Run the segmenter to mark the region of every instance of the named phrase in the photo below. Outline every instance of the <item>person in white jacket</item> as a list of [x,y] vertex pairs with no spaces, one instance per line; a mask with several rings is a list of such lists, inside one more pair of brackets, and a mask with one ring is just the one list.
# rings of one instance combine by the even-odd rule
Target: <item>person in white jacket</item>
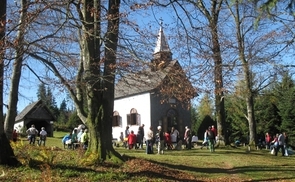
[[204,139],[202,143],[201,149],[206,146],[208,150],[208,137],[207,136],[208,130],[207,128],[204,134]]
[[38,133],[38,131],[35,127],[35,125],[31,125],[31,126],[26,132],[28,135],[29,144],[33,144],[34,145],[35,144],[36,136]]
[[153,132],[152,127],[150,127],[146,134],[145,139],[146,137],[146,154],[153,154],[153,144],[154,136]]
[[44,127],[42,127],[40,133],[40,139],[38,144],[40,147],[43,141],[43,146],[45,146],[45,142],[47,137],[47,132],[46,132]]

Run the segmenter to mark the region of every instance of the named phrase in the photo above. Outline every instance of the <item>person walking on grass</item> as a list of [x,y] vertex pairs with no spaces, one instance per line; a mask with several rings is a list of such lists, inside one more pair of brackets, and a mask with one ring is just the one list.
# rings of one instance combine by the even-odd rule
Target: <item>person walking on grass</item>
[[172,141],[173,143],[177,143],[180,139],[179,131],[174,127],[172,127],[171,130],[171,135],[173,139]]
[[86,128],[81,136],[81,140],[80,141],[83,149],[86,150],[88,147],[89,138],[88,134],[88,130]]
[[131,130],[131,132],[128,136],[128,148],[129,146],[128,150],[129,149],[135,148],[136,150],[136,144],[137,140],[136,135],[135,135],[133,130]]
[[12,135],[13,142],[17,142],[18,136],[18,134],[15,128]]
[[147,132],[146,137],[146,154],[153,154],[153,141],[154,137],[152,128],[151,126]]
[[211,125],[208,129],[207,136],[208,139],[210,152],[215,152],[214,143],[215,145],[215,136],[213,130],[212,132],[212,128]]
[[271,135],[267,132],[265,135],[265,143],[266,149],[270,149],[270,145],[272,140]]
[[191,149],[191,146],[192,136],[190,128],[187,126],[185,128],[184,140],[186,144],[186,149]]
[[159,140],[158,145],[158,154],[164,154],[164,138],[165,140],[164,136],[164,132],[162,131],[162,127],[160,126],[157,127],[158,131],[158,136]]
[[144,126],[146,125],[143,124],[138,128],[139,139],[138,143],[139,141],[139,146],[137,146],[141,149],[143,149],[143,139],[145,134],[144,131]]
[[201,149],[206,146],[208,150],[208,136],[207,135],[209,130],[207,128],[206,131],[204,133],[204,139],[202,143]]
[[35,143],[37,133],[38,135],[38,131],[35,127],[35,125],[31,125],[31,127],[25,132],[28,134],[29,144],[33,144],[34,146]]
[[284,149],[285,141],[285,137],[283,133],[281,133],[280,135],[279,133],[278,140],[278,145],[275,151],[275,155],[276,157],[278,153],[281,148],[282,156],[286,155],[285,154],[285,147]]
[[46,132],[44,127],[42,127],[40,133],[40,137],[38,145],[41,146],[41,145],[43,141],[43,146],[45,146],[46,136],[47,138],[47,132]]
[[211,129],[213,132],[215,137],[214,140],[214,145],[216,143],[218,139],[217,136],[217,130],[213,124],[211,127]]

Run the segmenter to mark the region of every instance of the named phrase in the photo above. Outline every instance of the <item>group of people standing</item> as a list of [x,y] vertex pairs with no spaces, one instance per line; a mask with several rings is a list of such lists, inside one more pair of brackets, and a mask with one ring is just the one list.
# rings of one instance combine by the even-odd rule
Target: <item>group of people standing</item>
[[210,126],[206,130],[204,134],[204,140],[202,144],[201,149],[205,146],[207,146],[208,149],[209,147],[210,152],[214,152],[215,151],[215,147],[214,147],[215,145],[217,133],[217,131],[214,125]]
[[288,155],[288,151],[286,150],[288,147],[288,141],[289,143],[288,134],[287,136],[286,132],[282,132],[284,133],[276,134],[275,136],[271,137],[272,136],[268,133],[265,134],[265,139],[266,149],[270,149],[270,153],[271,151],[276,157],[281,149],[282,156],[284,156]]
[[157,146],[157,154],[164,154],[164,150],[166,146],[167,148],[168,149],[172,149],[172,144],[171,135],[175,135],[172,133],[179,134],[177,130],[173,128],[171,133],[169,132],[164,132],[162,128],[162,126],[158,126],[156,135],[154,137],[153,129],[151,126],[149,129],[146,136],[146,153],[149,154],[153,154],[153,146],[155,142]]
[[[146,152],[148,154],[154,154],[153,147],[156,144],[158,154],[164,154],[164,149],[170,150],[174,149],[174,147],[173,143],[177,143],[181,140],[180,137],[179,131],[174,127],[171,128],[171,131],[163,131],[162,126],[158,126],[156,134],[155,135],[152,127],[150,127],[145,134],[144,129],[144,124],[140,125],[142,126],[139,126],[137,134],[135,134],[133,130],[129,131],[129,126],[126,126],[125,133],[124,131],[125,136],[124,138],[123,133],[122,131],[120,135],[120,139],[123,143],[124,148],[133,149],[131,148],[140,149],[138,148],[143,149],[144,139],[145,136]],[[185,129],[184,137],[182,141],[185,145],[187,149],[191,149],[192,137],[191,131],[189,127],[186,126]]]
[[143,141],[145,133],[144,132],[144,124],[142,124],[138,129],[137,134],[135,134],[133,130],[129,131],[129,126],[126,126],[125,133],[125,138],[123,137],[123,133],[122,131],[120,135],[120,139],[123,143],[123,145],[125,148],[132,149],[132,148],[139,149],[143,149]]
[[40,137],[38,143],[38,144],[40,147],[43,142],[43,146],[45,146],[45,142],[47,137],[47,132],[45,131],[45,127],[41,127],[41,130],[39,134],[39,132],[35,127],[35,125],[31,125],[31,126],[26,132],[28,135],[29,144],[30,144],[34,145],[35,143],[36,138],[38,135],[38,133]]

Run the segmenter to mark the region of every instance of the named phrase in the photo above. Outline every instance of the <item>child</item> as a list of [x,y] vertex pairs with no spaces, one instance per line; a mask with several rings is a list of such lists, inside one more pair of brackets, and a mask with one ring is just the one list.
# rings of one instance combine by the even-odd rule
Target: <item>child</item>
[[131,148],[136,147],[136,142],[137,140],[136,135],[135,135],[133,130],[131,130],[131,132],[128,137],[128,143],[129,149],[133,149]]

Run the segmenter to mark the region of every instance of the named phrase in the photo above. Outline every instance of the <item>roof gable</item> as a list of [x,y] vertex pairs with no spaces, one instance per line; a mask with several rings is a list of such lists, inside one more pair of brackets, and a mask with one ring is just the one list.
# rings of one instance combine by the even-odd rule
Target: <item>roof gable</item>
[[22,120],[25,118],[38,119],[51,120],[55,120],[55,118],[54,116],[45,104],[43,104],[42,100],[39,100],[39,101],[32,103],[25,107],[16,117],[15,121],[17,122]]
[[[155,71],[147,71],[139,72],[135,74],[129,74],[125,76],[119,80],[115,87],[115,99],[121,98],[148,92],[152,92],[157,89],[163,90],[163,86],[169,85],[171,88],[173,84],[181,87],[177,89],[189,88],[193,89],[191,85],[187,79],[178,61],[174,60],[169,63],[165,68]],[[166,92],[166,94],[172,96],[171,94]],[[174,81],[172,80],[176,81],[173,83],[169,83]],[[174,89],[176,89],[174,85]]]
[[155,89],[162,83],[164,79],[170,71],[177,61],[172,61],[167,67],[161,70],[155,71],[148,70],[146,71],[139,72],[135,74],[129,74],[121,78],[118,82],[115,87],[115,98],[119,98],[138,94],[148,92],[150,92]]

